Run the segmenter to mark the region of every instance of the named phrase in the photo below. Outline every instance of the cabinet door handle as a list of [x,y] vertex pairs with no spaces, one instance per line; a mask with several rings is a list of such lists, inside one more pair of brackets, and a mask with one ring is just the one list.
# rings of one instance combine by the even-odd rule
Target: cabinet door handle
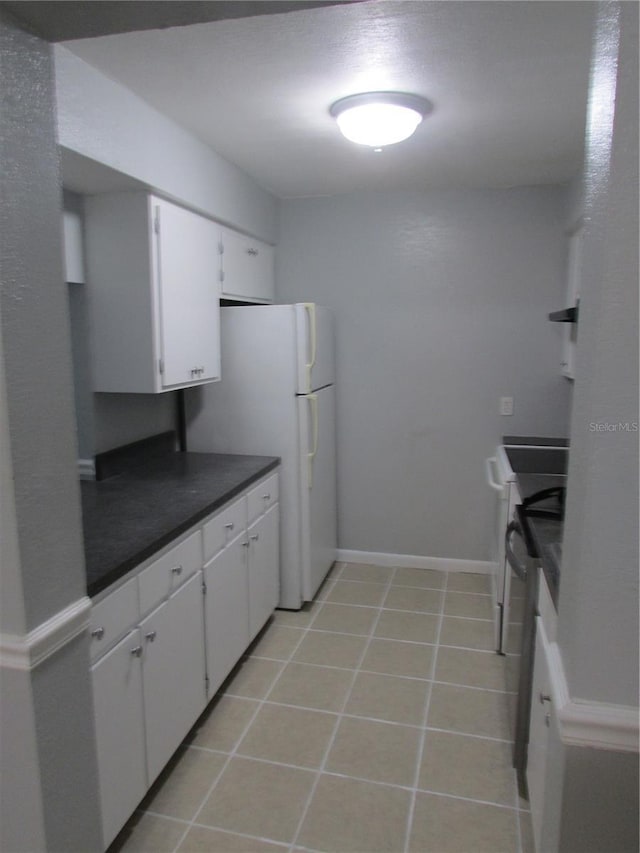
[[242,545],[243,547],[248,548],[250,543],[248,542],[250,541],[246,541],[242,543]]
[[234,524],[233,522],[229,522],[224,525],[225,529],[232,531],[234,530]]
[[132,648],[130,652],[132,656],[140,658],[142,656],[142,652],[143,652],[142,646],[134,646],[136,647]]
[[149,642],[153,642],[157,636],[157,632],[154,630],[151,631],[145,634],[145,639]]
[[250,537],[251,540],[256,541],[259,539],[259,534],[252,534]]
[[171,573],[177,576],[181,575],[183,571],[183,567],[184,566],[181,565],[174,567],[171,569]]
[[269,493],[267,493],[262,496],[264,500],[270,500],[271,498],[271,494]]
[[546,702],[550,702],[551,700],[551,696],[547,694],[545,694],[541,691],[539,694],[539,700],[542,705]]
[[254,257],[258,256],[259,252],[258,250],[252,247],[247,249],[247,254]]
[[91,637],[92,637],[98,640],[102,640],[104,636],[105,632],[105,628],[103,627],[99,627],[91,631]]

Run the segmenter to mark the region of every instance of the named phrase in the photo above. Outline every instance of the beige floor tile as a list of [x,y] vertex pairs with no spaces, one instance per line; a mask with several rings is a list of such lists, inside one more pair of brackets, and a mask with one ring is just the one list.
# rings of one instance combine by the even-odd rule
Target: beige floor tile
[[335,715],[324,712],[278,705],[264,704],[238,747],[238,753],[246,756],[306,767],[319,767],[324,756],[337,719]]
[[416,642],[435,643],[437,639],[439,616],[434,614],[383,609],[380,613],[380,617],[374,631],[374,636],[378,637]]
[[277,609],[274,613],[273,619],[275,624],[293,627],[305,628],[309,626],[315,617],[320,606],[320,602],[315,601],[306,604],[299,610],[291,610]]
[[236,745],[252,717],[259,707],[259,703],[253,700],[226,695],[222,695],[210,708],[206,715],[200,719],[198,727],[193,733],[190,741],[192,745],[227,752],[231,752]]
[[386,675],[362,672],[357,675],[344,713],[415,725],[422,724],[427,693],[429,688],[428,682]]
[[438,650],[434,680],[495,690],[506,690],[505,657],[492,652],[469,650],[441,646]]
[[297,662],[348,668],[354,669],[358,664],[367,642],[367,638],[359,636],[310,631],[305,636],[292,659]]
[[387,583],[392,576],[394,571],[392,567],[379,566],[367,564],[360,564],[348,563],[344,567],[339,576],[339,580],[362,581],[366,581],[376,583]]
[[276,853],[287,850],[287,846],[269,843],[264,841],[209,828],[193,826],[190,830],[178,849],[178,853]]
[[413,853],[518,853],[517,814],[515,810],[434,795],[417,793],[409,849]]
[[420,770],[419,787],[434,792],[449,794],[511,806],[515,806],[516,788],[515,772],[511,766],[511,743],[443,732],[427,731]]
[[433,647],[426,645],[374,638],[371,641],[361,667],[364,670],[393,675],[427,679],[431,677],[433,656]]
[[284,669],[269,696],[269,701],[274,702],[336,712],[342,710],[353,676],[351,671],[291,662]]
[[419,729],[396,724],[351,718],[342,718],[326,764],[326,771],[397,785],[413,786],[414,782],[421,733]]
[[391,608],[400,610],[424,612],[437,614],[441,611],[443,593],[437,590],[400,586],[392,586],[388,591],[384,603],[384,608]]
[[507,703],[509,694],[465,687],[437,683],[432,685],[427,723],[430,727],[462,733],[466,733],[509,740],[511,738]]
[[428,588],[437,589],[443,589],[445,585],[446,573],[438,571],[426,569],[403,567],[405,568],[397,568],[392,581],[393,586],[399,585]]
[[239,833],[244,833],[261,838],[284,842],[292,841],[306,804],[315,778],[315,772],[242,758],[236,756],[230,762],[214,790],[197,817],[197,823]]
[[374,622],[379,612],[376,608],[336,604],[325,602],[321,607],[313,623],[313,629],[365,635],[369,635]]
[[248,658],[243,660],[241,665],[225,687],[225,693],[243,697],[260,699],[264,698],[284,666],[283,662],[257,658]]
[[383,599],[386,588],[385,584],[380,584],[365,582],[349,581],[337,580],[327,595],[325,600],[330,602],[357,605],[372,606],[376,607],[380,605]]
[[475,573],[455,572],[448,573],[447,591],[455,591],[491,595],[491,575]]
[[176,847],[188,825],[167,818],[145,814],[136,814],[109,849],[109,853],[153,853],[171,853]]
[[444,615],[467,617],[490,620],[493,618],[493,608],[490,596],[448,591],[445,598],[444,611]]
[[261,657],[288,660],[292,653],[304,634],[303,629],[277,624],[271,624],[251,650],[251,655],[255,657]]
[[222,769],[227,759],[226,755],[208,752],[198,749],[188,748],[183,750],[170,762],[145,798],[140,808],[167,816],[189,821],[192,820],[209,790]]
[[298,837],[298,845],[321,851],[339,851],[345,853],[376,853],[383,851],[394,853],[403,850],[407,819],[411,796],[409,791],[361,781],[323,775],[320,779]]
[[441,645],[455,646],[473,649],[478,649],[490,651],[495,651],[494,627],[492,622],[487,620],[473,619],[449,616],[444,616],[442,623],[439,641]]

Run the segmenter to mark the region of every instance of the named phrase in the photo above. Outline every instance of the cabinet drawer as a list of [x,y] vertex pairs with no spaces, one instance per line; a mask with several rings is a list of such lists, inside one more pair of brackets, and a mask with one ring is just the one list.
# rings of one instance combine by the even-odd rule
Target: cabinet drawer
[[279,488],[277,472],[249,491],[247,498],[248,502],[248,523],[250,524],[257,518],[273,505],[278,502]]
[[90,622],[90,629],[91,641],[90,648],[91,660],[95,660],[104,652],[121,636],[137,622],[139,614],[138,605],[138,593],[136,579],[133,578],[92,607]]
[[235,538],[246,527],[247,515],[247,498],[244,496],[222,510],[210,520],[203,525],[203,532],[204,559],[205,563]]
[[195,572],[202,567],[202,548],[200,531],[198,530],[167,552],[161,557],[152,563],[138,575],[141,614],[145,614],[158,603],[167,597]]

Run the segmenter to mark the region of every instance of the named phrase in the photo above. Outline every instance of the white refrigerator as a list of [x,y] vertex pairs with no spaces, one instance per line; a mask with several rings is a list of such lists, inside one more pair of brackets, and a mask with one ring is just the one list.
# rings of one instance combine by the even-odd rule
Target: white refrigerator
[[337,543],[335,406],[335,370],[333,320],[330,311],[312,303],[286,305],[221,307],[221,382],[190,389],[185,396],[188,451],[280,456],[280,608],[299,609],[305,601],[311,600],[335,560]]

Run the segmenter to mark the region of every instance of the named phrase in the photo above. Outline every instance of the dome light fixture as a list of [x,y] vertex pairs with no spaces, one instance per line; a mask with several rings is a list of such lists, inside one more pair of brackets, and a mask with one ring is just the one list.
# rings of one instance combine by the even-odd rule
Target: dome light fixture
[[352,142],[378,149],[404,140],[411,136],[426,115],[432,111],[433,105],[425,98],[413,94],[396,92],[372,92],[348,96],[337,101],[330,107],[330,113],[336,120],[343,135]]

